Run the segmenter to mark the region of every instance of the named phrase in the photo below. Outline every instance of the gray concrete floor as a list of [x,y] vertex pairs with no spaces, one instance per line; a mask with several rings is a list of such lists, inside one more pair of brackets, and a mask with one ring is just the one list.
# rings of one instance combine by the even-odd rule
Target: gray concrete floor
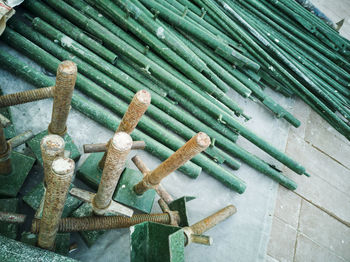
[[[311,174],[310,178],[292,176],[298,184],[298,189],[294,192],[279,187],[276,203],[266,261],[313,261],[317,262],[350,261],[350,147],[350,143],[338,133],[326,122],[301,101],[297,99],[294,108],[294,114],[303,122],[299,129],[290,129],[286,149],[286,153],[304,165]],[[323,0],[313,0],[314,4],[335,22],[345,18],[344,24],[340,31],[342,35],[350,39],[350,0],[342,0],[329,1]],[[292,177],[289,171],[285,168],[284,172]]]

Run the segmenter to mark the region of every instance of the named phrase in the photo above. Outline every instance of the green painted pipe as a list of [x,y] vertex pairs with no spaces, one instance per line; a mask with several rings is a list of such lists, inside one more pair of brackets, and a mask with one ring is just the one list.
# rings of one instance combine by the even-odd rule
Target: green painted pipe
[[[149,8],[155,9],[159,11],[159,16],[161,17],[177,28],[180,28],[186,32],[194,36],[201,41],[212,48],[215,49],[218,54],[222,56],[229,61],[234,63],[238,65],[238,66],[243,65],[253,70],[258,71],[260,67],[257,63],[244,56],[232,48],[222,42],[218,41],[217,38],[207,35],[204,31],[199,29],[182,17],[171,11],[165,8],[161,5],[152,0],[146,0],[148,1],[141,0],[141,2]],[[116,1],[125,8],[128,8],[128,4],[121,0]]]
[[[137,62],[146,64],[150,66],[150,72],[167,83],[179,92],[187,97],[193,103],[201,107],[213,115],[217,115],[218,109],[215,105],[211,105],[206,101],[199,99],[197,93],[180,81],[143,55],[139,53],[130,46],[122,41],[99,24],[92,20],[85,17],[80,13],[75,15],[80,17],[75,19],[75,22],[85,26],[85,30],[101,38],[105,43],[105,45],[114,51],[120,52]],[[305,174],[305,168],[262,139],[257,136],[251,131],[243,126],[231,116],[224,112],[219,117],[229,126],[269,154],[299,174]]]
[[[39,1],[28,0],[25,4],[26,4],[28,9],[29,9],[36,14],[44,18],[52,24],[56,25],[61,30],[67,34],[69,34],[73,39],[78,40],[75,34],[71,34],[71,30],[72,24],[62,18],[45,5]],[[233,110],[239,108],[237,104],[235,103],[229,98],[219,89],[204,77],[195,70],[190,71],[191,67],[183,61],[183,66],[187,65],[184,69],[187,73],[196,74],[200,79],[205,80],[201,82],[201,87],[214,88],[210,90],[207,88],[207,92],[219,99],[222,103],[227,105]],[[72,8],[68,5],[63,2],[57,2],[53,1],[49,2],[49,3],[63,12],[64,14],[74,18],[79,17],[83,27],[87,18],[77,11]],[[212,97],[211,100],[200,91],[200,95],[201,95],[208,99],[213,103],[217,104],[218,106],[218,102]],[[88,49],[94,50],[95,46],[90,46],[88,41],[83,43],[90,48]],[[168,50],[170,49],[165,47],[161,50]],[[145,68],[149,65],[141,65]],[[211,86],[205,85],[207,82]],[[84,34],[81,31],[80,34]],[[177,57],[173,57],[174,60]],[[199,78],[196,78],[198,80]]]
[[[11,30],[7,29],[2,37],[7,43],[14,44],[16,48],[20,50],[50,71],[55,72],[60,61],[32,43],[30,41]],[[126,112],[128,105],[115,97],[111,97],[109,93],[98,86],[80,74],[77,79],[76,86],[78,89],[121,116]],[[244,193],[245,187],[244,182],[215,163],[202,154],[200,154],[193,158],[191,161],[201,166],[209,174],[230,188],[240,193]],[[184,141],[171,134],[163,127],[162,127],[148,117],[143,115],[138,124],[138,128],[149,135],[153,135],[156,140],[175,150],[185,143]],[[183,132],[190,135],[194,135],[196,133],[188,129]],[[146,150],[148,145],[148,140],[144,140],[146,143]],[[163,113],[162,118],[166,117],[166,113]],[[160,110],[159,110],[157,115],[161,115]],[[179,128],[185,128],[185,126],[180,126]],[[54,45],[52,42],[52,49]],[[95,74],[98,72],[92,72]]]
[[[250,165],[258,170],[263,173],[269,176],[275,180],[288,188],[293,190],[296,188],[296,184],[294,182],[287,178],[281,173],[272,168],[266,163],[242,149],[232,142],[228,140],[225,141],[222,137],[218,136],[217,143],[219,145],[226,150],[232,154],[242,159]],[[35,39],[35,32],[31,32],[27,27],[22,30]],[[44,43],[44,37],[37,40],[42,43]],[[47,47],[52,50],[55,50],[54,46]],[[111,104],[110,109],[114,110],[112,109],[115,102]],[[105,97],[106,95],[101,94],[100,97]],[[96,76],[96,73],[92,71],[91,73]],[[92,90],[98,90],[98,87],[96,87]],[[20,43],[17,39],[15,43]],[[79,68],[84,68],[84,63],[83,65]],[[22,44],[19,46],[27,46]],[[90,85],[94,85],[91,82]],[[88,71],[90,71],[88,67]],[[41,57],[43,56],[38,56]]]

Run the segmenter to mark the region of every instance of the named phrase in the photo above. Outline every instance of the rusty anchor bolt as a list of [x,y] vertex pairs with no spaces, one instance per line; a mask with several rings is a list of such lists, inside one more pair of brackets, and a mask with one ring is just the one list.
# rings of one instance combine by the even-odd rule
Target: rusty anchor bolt
[[26,218],[26,215],[22,214],[13,213],[9,212],[6,212],[0,211],[0,222],[18,223],[24,223]]
[[[162,185],[160,182],[155,188],[156,191],[160,198],[164,200],[166,204],[169,204],[174,201],[173,200],[172,196],[168,193]],[[132,160],[135,165],[144,176],[145,176],[150,173],[151,173],[151,171],[137,154],[132,159]],[[162,204],[164,203],[159,203],[164,213],[165,211],[166,213],[165,209],[162,208]]]
[[236,213],[236,209],[234,205],[230,205],[215,213],[204,219],[191,226],[187,227],[184,228],[185,240],[185,245],[187,245],[193,242],[196,243],[200,244],[211,245],[212,241],[210,237],[202,235],[202,234],[216,225],[221,222],[225,220],[229,217]]
[[45,88],[34,89],[36,90],[31,90],[0,96],[0,108],[5,107],[36,101],[53,97],[54,89],[54,87],[43,87]]
[[11,144],[7,142],[5,136],[4,129],[2,125],[0,125],[0,175],[6,175],[11,173],[12,169],[10,155],[11,157]]
[[[85,153],[90,153],[105,152],[107,151],[108,143],[97,143],[95,144],[87,144],[83,145],[84,154]],[[132,150],[142,150],[144,149],[146,145],[144,141],[133,141],[133,143],[131,149]]]
[[[171,224],[173,220],[179,223],[180,217],[177,211],[171,211],[171,213],[147,214],[138,214],[131,217],[117,216],[103,216],[83,217],[75,218],[71,217],[67,218],[62,218],[59,223],[58,232],[75,232],[79,231],[102,230],[122,228],[126,228],[146,221],[164,224]],[[32,223],[32,227],[31,231],[35,233],[39,232],[40,228],[40,220],[34,219]]]
[[66,124],[71,105],[71,101],[76,80],[77,76],[77,68],[76,64],[71,61],[62,61],[57,70],[56,81],[54,93],[53,98],[54,96],[52,115],[51,122],[48,128],[49,133],[58,135],[62,136],[66,133],[67,129]]
[[40,222],[40,229],[38,239],[38,245],[42,248],[51,250],[54,248],[55,240],[58,229],[59,222],[62,214],[69,187],[73,176],[75,165],[74,161],[68,158],[60,157],[53,160],[50,175],[50,179],[46,182],[48,182],[46,191],[43,211],[42,218]]
[[92,202],[94,210],[98,215],[101,211],[104,213],[105,208],[106,210],[112,201],[112,197],[121,174],[124,169],[127,157],[131,149],[132,144],[132,140],[129,134],[123,132],[119,132],[114,135],[112,140],[108,148],[105,166],[102,174],[101,181],[99,185],[98,190]]
[[45,187],[48,183],[50,174],[51,174],[51,167],[53,162],[55,158],[64,156],[65,143],[63,138],[57,135],[46,135],[41,141],[40,145],[43,162],[44,172],[44,181]]
[[132,140],[129,134],[122,132],[118,132],[113,137],[108,148],[105,167],[103,170],[101,180],[96,194],[76,188],[71,188],[70,194],[86,202],[91,203],[94,213],[98,215],[115,214],[119,214],[131,217],[134,211],[112,200],[113,195],[121,174],[124,170],[126,159],[132,147]]
[[[123,117],[116,131],[117,132],[124,132],[130,135],[137,125],[139,121],[146,111],[151,101],[151,96],[149,92],[145,90],[139,90],[134,96],[128,107],[128,108]],[[106,152],[99,163],[99,167],[103,170],[106,159]]]
[[134,190],[136,194],[141,195],[149,189],[156,188],[162,179],[177,169],[192,158],[207,148],[210,144],[210,139],[208,135],[202,132],[199,132],[174,153],[167,159],[163,162],[154,170],[145,176],[141,182],[134,186]]

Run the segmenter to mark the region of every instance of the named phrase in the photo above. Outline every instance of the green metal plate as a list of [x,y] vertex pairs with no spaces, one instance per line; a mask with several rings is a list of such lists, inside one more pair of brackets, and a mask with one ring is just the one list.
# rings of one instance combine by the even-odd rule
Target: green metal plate
[[186,196],[173,201],[169,205],[170,210],[174,211],[178,211],[180,216],[180,222],[179,226],[182,227],[184,227],[189,226],[187,212],[186,206],[186,202],[193,200],[196,197]]
[[142,180],[143,176],[144,175],[140,172],[132,169],[126,168],[125,169],[122,174],[114,194],[113,199],[118,202],[139,210],[146,213],[150,213],[152,209],[154,200],[156,194],[155,190],[151,189],[147,191],[142,195],[136,195],[132,187]]
[[[96,230],[94,231],[83,231],[79,232],[88,247],[90,247],[96,242],[98,238],[104,234],[107,230]],[[75,210],[72,214],[73,217],[81,217],[92,216],[93,214],[93,212],[92,207],[90,203],[84,203],[84,204],[80,206],[77,210]]]
[[12,150],[11,155],[12,172],[9,174],[0,176],[0,195],[13,197],[17,196],[17,195],[33,165],[35,161],[35,159],[29,156],[13,151]]
[[[67,256],[69,252],[70,240],[70,233],[57,233],[55,243],[55,250],[54,252],[59,254],[62,255]],[[35,246],[36,246],[38,239],[38,235],[30,233],[31,232],[23,232],[21,235],[21,242],[22,242],[28,245]]]
[[[0,222],[0,234],[7,237],[12,239],[16,239],[19,225],[17,224],[5,222]],[[16,198],[13,198],[9,199],[0,199],[0,211],[9,212],[14,212],[14,213],[18,212],[18,203],[20,201]]]
[[13,262],[20,262],[24,261],[29,262],[38,262],[36,261],[45,262],[53,262],[51,261],[60,262],[71,262],[78,261],[71,258],[65,257],[47,250],[42,249],[38,248],[16,241],[10,239],[2,236],[0,236],[0,261]]
[[[11,121],[11,124],[7,127],[5,129],[5,138],[8,139],[9,139],[15,136],[16,134],[15,128],[13,124],[12,123],[12,119],[11,112],[9,107],[3,107],[5,108],[0,108],[0,114],[1,114],[7,118]],[[3,95],[1,88],[0,89],[0,96]]]
[[184,234],[182,228],[150,222],[144,222],[130,228],[131,236],[131,262],[176,262],[184,262]]
[[[45,130],[35,136],[30,140],[27,143],[28,145],[31,149],[42,166],[42,158],[41,154],[40,143],[43,137],[49,134],[47,130]],[[68,133],[63,136],[65,143],[65,150],[70,151],[70,158],[76,161],[80,158],[80,153],[77,147],[74,143],[71,137],[70,137]]]
[[92,153],[85,161],[78,170],[77,173],[77,177],[80,179],[92,188],[96,190],[97,190],[99,184],[101,179],[102,174],[102,170],[98,167],[98,164],[102,157],[104,153],[102,152],[100,153]]
[[[29,206],[35,210],[39,208],[41,200],[44,194],[44,188],[43,181],[36,186],[27,194],[23,197],[23,201],[29,205]],[[74,210],[78,208],[82,201],[72,196],[68,193],[64,209],[62,215],[62,217],[68,217]],[[73,183],[72,185],[71,183],[70,188],[70,189],[74,187]]]

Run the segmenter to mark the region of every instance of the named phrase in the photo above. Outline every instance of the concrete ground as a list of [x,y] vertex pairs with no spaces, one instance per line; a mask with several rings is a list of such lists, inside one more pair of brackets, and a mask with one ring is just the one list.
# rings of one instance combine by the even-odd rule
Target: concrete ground
[[[298,99],[294,106],[294,114],[303,122],[299,129],[290,129],[285,152],[305,166],[311,174],[311,178],[292,176],[298,184],[298,188],[295,192],[289,191],[280,186],[277,197],[266,261],[270,262],[277,261],[302,261],[333,262],[350,261],[350,147],[350,143],[305,104]],[[322,0],[311,1],[330,18],[335,22],[345,18],[344,25],[339,32],[350,40],[350,0],[342,0],[328,1]],[[287,175],[289,171],[285,169],[284,171]]]

